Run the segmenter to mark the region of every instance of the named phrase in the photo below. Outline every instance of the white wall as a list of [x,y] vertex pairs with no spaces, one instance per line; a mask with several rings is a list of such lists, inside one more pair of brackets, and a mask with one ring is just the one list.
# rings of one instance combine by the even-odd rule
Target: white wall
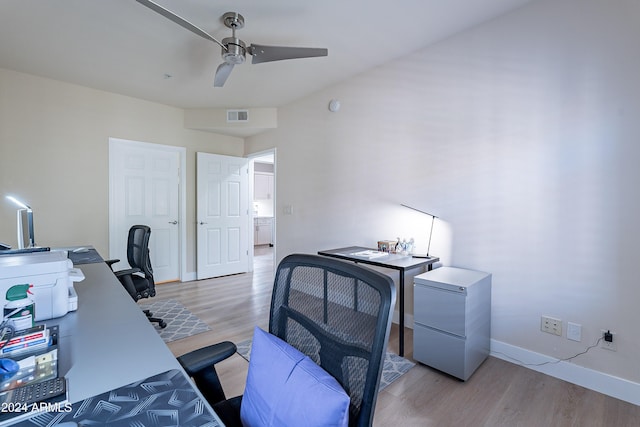
[[[247,139],[247,153],[277,147],[277,259],[291,252],[310,252],[349,244],[372,245],[378,239],[421,234],[399,203],[410,204],[443,217],[447,231],[432,246],[432,254],[442,253],[445,264],[493,272],[492,337],[495,341],[559,359],[577,354],[596,341],[603,327],[617,332],[618,352],[594,348],[571,363],[634,382],[640,382],[640,353],[638,257],[640,193],[637,189],[640,124],[640,56],[638,52],[640,3],[632,0],[551,0],[532,3],[520,10],[278,110],[279,129]],[[540,332],[540,315],[553,316],[582,325],[582,343]],[[339,113],[330,113],[326,106],[333,97],[343,102]],[[283,206],[293,205],[293,215],[283,215]]]
[[15,217],[15,206],[4,200],[5,193],[18,195],[34,208],[36,243],[48,246],[66,246],[76,244],[93,244],[103,256],[108,257],[108,138],[112,137],[137,141],[186,147],[187,151],[187,272],[195,272],[195,151],[201,151],[219,154],[242,156],[244,149],[243,139],[184,129],[183,122],[183,110],[132,98],[6,70],[0,69],[0,198],[0,240],[16,246]]

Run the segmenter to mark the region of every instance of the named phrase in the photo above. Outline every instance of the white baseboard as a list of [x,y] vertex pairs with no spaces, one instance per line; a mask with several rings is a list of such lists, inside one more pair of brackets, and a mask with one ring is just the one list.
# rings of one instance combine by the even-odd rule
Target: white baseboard
[[197,278],[196,272],[187,272],[182,278],[181,280],[182,282],[195,281]]
[[[558,363],[536,366],[522,366],[548,375],[604,394],[640,406],[640,384],[568,362],[563,361]],[[557,360],[548,356],[492,339],[490,355],[515,364],[539,364],[544,362]]]
[[[640,384],[621,378],[580,366],[566,361],[539,366],[522,366],[545,374],[598,392],[636,405],[640,406]],[[491,339],[491,356],[516,364],[538,364],[546,362],[552,362],[557,360],[549,356],[499,341]],[[405,314],[405,327],[413,329],[414,324],[414,317],[410,314]],[[399,324],[399,312],[394,310],[393,323]]]

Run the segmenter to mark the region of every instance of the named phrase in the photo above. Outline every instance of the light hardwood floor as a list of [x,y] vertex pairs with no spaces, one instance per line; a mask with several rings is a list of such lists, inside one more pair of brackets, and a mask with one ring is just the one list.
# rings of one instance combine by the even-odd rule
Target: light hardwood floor
[[[490,356],[466,383],[419,364],[379,394],[374,421],[374,426],[465,427],[511,427],[515,426],[548,427],[607,427],[640,426],[640,407],[636,406]],[[211,343],[227,340],[237,342],[251,337],[254,326],[268,328],[268,315],[273,274],[273,248],[259,247],[256,252],[254,272],[194,282],[162,284],[157,287],[157,298],[178,300],[211,327],[210,331],[168,344],[176,356]],[[243,393],[248,365],[240,356],[235,355],[217,366],[228,397]],[[398,340],[398,327],[393,325],[389,345],[389,351],[397,352]],[[412,329],[406,329],[405,348],[407,358],[412,359]]]

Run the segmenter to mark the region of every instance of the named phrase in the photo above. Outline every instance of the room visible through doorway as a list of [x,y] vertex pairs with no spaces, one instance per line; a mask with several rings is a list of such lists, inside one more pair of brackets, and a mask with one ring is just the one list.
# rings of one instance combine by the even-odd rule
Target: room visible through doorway
[[275,260],[275,230],[276,220],[275,197],[276,193],[275,176],[275,152],[269,151],[250,158],[252,165],[251,169],[253,172],[253,194],[251,207],[253,215],[253,227],[254,269],[259,268],[259,263],[264,263],[265,259],[271,258],[271,268]]

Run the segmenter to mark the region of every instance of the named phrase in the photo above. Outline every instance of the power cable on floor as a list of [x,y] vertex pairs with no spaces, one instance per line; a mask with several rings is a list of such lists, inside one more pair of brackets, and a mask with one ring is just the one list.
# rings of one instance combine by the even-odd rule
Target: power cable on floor
[[549,361],[538,363],[526,363],[518,359],[501,352],[495,351],[493,353],[502,355],[514,361],[523,366],[542,366],[552,364],[556,364],[564,361],[568,361],[586,353],[593,348],[597,347],[603,339],[601,336],[594,344],[586,348],[585,350],[570,357],[559,359],[553,361]]

